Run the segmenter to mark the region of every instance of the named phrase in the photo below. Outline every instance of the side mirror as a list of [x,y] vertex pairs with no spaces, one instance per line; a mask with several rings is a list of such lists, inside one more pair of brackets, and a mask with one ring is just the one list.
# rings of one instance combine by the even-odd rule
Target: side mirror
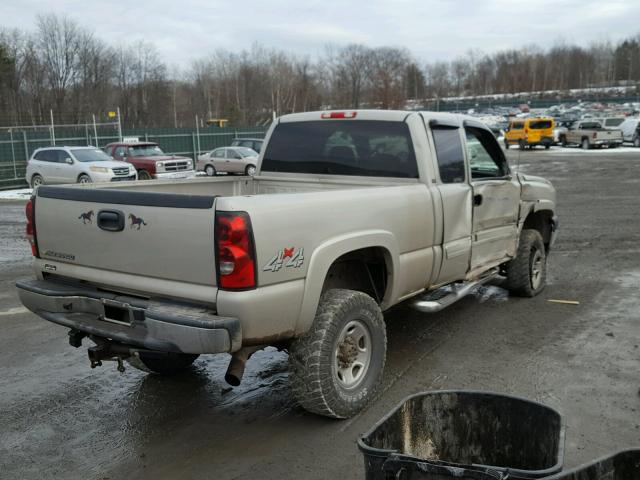
[[68,156],[65,160],[65,164],[66,163],[70,165],[71,165],[75,162],[69,157]]

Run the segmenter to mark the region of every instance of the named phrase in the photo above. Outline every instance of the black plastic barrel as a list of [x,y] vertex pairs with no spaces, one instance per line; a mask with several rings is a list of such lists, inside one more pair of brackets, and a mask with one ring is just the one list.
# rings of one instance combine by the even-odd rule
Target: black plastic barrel
[[632,450],[625,450],[566,471],[547,478],[546,480],[640,480],[640,449],[634,449]]
[[[559,472],[563,466],[565,428],[562,417],[555,409],[523,398],[486,392],[468,391],[437,391],[416,394],[405,399],[358,440],[358,445],[364,456],[366,479],[371,480],[395,478],[422,478],[432,480],[449,478],[489,480],[493,478],[500,478],[506,474],[515,479],[529,479],[545,477]],[[437,473],[426,465],[438,467]]]

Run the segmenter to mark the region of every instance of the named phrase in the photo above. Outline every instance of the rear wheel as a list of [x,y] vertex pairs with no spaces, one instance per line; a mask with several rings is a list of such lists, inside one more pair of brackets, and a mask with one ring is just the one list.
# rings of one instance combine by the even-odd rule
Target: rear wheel
[[520,150],[524,150],[525,148],[525,144],[523,140],[522,139],[518,141],[518,145]]
[[591,147],[590,143],[588,138],[584,138],[581,143],[581,148],[584,150],[589,150]]
[[207,175],[208,176],[214,176],[216,173],[216,171],[213,165],[207,165],[205,168],[205,172]]
[[248,175],[252,176],[255,174],[256,168],[254,165],[248,165],[245,169],[245,174]]
[[637,135],[633,140],[633,143],[634,147],[639,147],[640,149],[640,136]]
[[551,146],[549,143],[545,143],[544,146],[544,147],[546,150],[550,149],[550,145]]
[[92,179],[86,174],[81,174],[78,178],[78,183],[83,184],[85,184],[92,183]]
[[150,174],[145,170],[139,170],[138,173],[138,179],[141,180],[151,180],[152,178]]
[[533,297],[543,290],[546,283],[546,252],[542,237],[537,230],[529,229],[524,229],[521,233],[516,257],[506,264],[506,288],[516,295],[527,297]]
[[509,149],[509,143],[505,138],[504,143],[505,149]]
[[153,352],[138,352],[138,354],[127,359],[127,363],[140,370],[161,375],[173,375],[185,370],[192,365],[199,355],[195,354],[169,353]]
[[293,342],[290,349],[291,383],[294,395],[303,408],[313,413],[334,418],[349,418],[361,411],[374,396],[382,377],[386,352],[386,331],[381,309],[371,297],[361,292],[344,289],[330,289],[322,295],[313,325],[305,335]]
[[566,147],[567,145],[567,143],[566,136],[562,135],[561,137],[560,135],[560,142],[562,147]]
[[31,183],[31,187],[35,189],[44,183],[43,180],[42,176],[38,175],[40,174],[36,174],[32,176]]

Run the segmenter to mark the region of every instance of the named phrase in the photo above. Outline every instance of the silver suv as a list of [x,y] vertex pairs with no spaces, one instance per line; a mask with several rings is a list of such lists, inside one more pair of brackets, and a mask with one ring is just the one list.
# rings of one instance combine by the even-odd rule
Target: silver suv
[[114,160],[97,147],[86,146],[88,147],[46,147],[35,150],[28,162],[25,177],[28,183],[34,188],[42,184],[84,183],[137,180],[137,172],[135,167],[128,163]]

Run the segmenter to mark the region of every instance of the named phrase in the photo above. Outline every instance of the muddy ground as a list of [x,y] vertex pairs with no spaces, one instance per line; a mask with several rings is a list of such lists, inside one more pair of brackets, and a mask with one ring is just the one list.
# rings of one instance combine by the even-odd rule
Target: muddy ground
[[[558,189],[561,229],[557,245],[549,260],[549,286],[535,299],[510,298],[498,285],[491,285],[440,313],[426,316],[401,306],[386,314],[390,350],[380,396],[366,411],[349,421],[336,421],[309,415],[294,404],[288,389],[287,355],[274,351],[260,352],[250,361],[243,385],[229,392],[223,378],[227,356],[200,358],[191,373],[166,380],[130,369],[119,375],[113,363],[91,370],[84,350],[69,347],[65,329],[48,323],[21,309],[12,283],[30,274],[28,246],[23,241],[23,204],[0,202],[0,477],[14,479],[257,478],[276,479],[289,478],[364,478],[361,454],[357,451],[356,438],[405,396],[419,391],[438,389],[479,389],[516,394],[549,404],[562,412],[567,422],[566,465],[572,466],[640,442],[640,152],[580,151],[522,152],[521,170],[550,178]],[[579,300],[579,306],[548,303],[548,299]],[[519,153],[509,151],[513,164]]]

